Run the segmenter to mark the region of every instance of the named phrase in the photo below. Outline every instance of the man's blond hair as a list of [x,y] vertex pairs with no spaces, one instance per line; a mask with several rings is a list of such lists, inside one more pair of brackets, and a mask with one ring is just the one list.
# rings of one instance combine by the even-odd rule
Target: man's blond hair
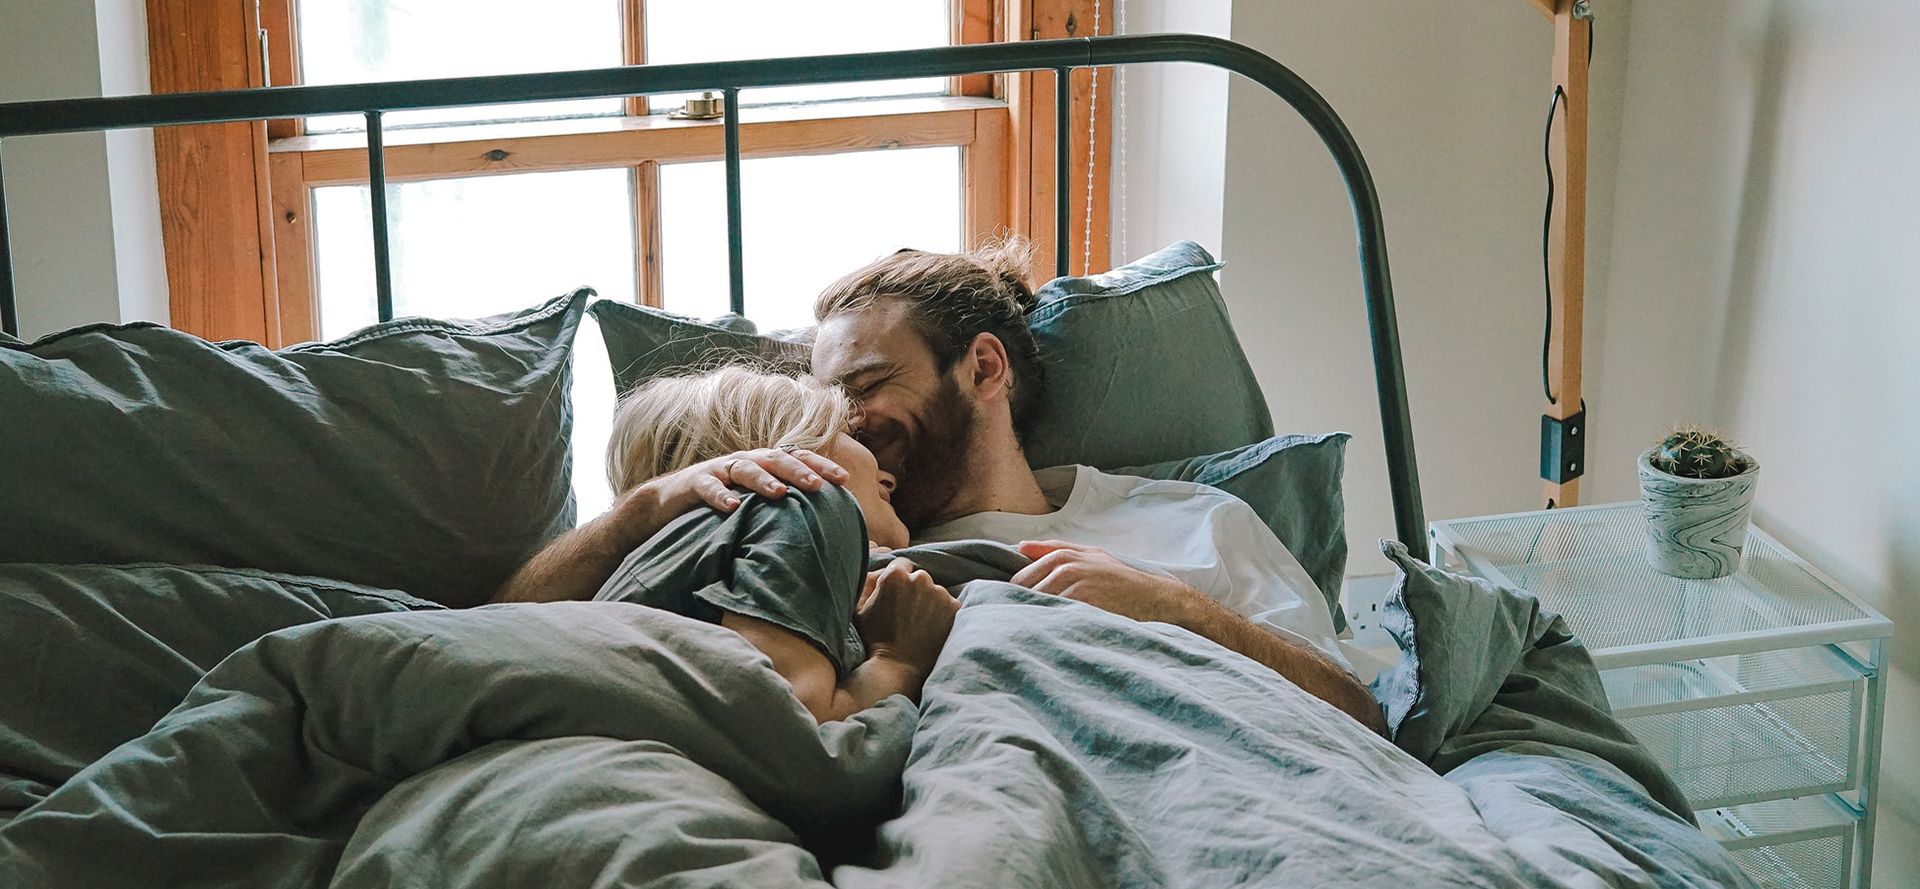
[[608,479],[617,496],[649,479],[737,451],[789,445],[812,450],[822,450],[850,426],[854,406],[839,388],[808,378],[791,376],[735,365],[699,374],[661,377],[650,380],[623,397],[616,406],[606,460]]

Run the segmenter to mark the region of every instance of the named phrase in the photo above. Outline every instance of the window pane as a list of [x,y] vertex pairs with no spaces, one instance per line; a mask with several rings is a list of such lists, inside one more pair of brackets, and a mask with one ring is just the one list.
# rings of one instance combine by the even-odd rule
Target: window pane
[[[951,41],[947,0],[839,0],[805,3],[788,0],[648,0],[646,7],[647,63],[660,64],[877,51],[947,45]],[[918,78],[906,80],[764,88],[742,91],[742,104],[770,104],[864,97],[939,94],[946,88],[943,78]],[[679,108],[686,95],[656,95],[649,107],[658,113]]]
[[[764,330],[811,325],[813,298],[836,278],[901,246],[940,251],[959,250],[962,240],[961,149],[944,147],[869,151],[820,156],[750,159],[742,161],[743,241],[747,314]],[[668,164],[661,167],[662,242],[665,309],[706,319],[728,311],[728,273],[723,165],[717,162]]]
[[[618,66],[623,63],[621,0],[547,0],[532,6],[519,0],[306,0],[297,3],[299,59],[304,84],[325,84],[521,73]],[[395,112],[386,116],[386,126],[624,113],[624,100],[614,98]],[[363,129],[365,120],[357,115],[310,118],[307,125],[310,132]]]
[[572,485],[576,502],[576,525],[583,524],[597,517],[612,504],[612,492],[605,473],[605,451],[611,435],[612,417],[616,401],[613,372],[603,337],[593,316],[588,314],[583,320],[574,342],[572,385],[573,426],[571,442],[572,452]]
[[[603,297],[632,301],[635,297],[635,242],[630,171],[626,168],[536,173],[402,183],[390,187],[388,204],[396,314],[470,318],[520,309],[583,284],[594,287]],[[337,186],[314,189],[314,236],[322,337],[333,339],[376,320],[369,189],[365,186]]]

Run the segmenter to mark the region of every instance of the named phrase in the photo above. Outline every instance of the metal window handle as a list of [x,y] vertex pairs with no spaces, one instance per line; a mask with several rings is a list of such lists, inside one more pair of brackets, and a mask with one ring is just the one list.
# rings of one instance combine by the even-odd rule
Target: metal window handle
[[668,112],[671,119],[695,120],[709,120],[724,117],[724,102],[719,93],[712,91],[705,91],[700,96],[686,99],[681,108]]

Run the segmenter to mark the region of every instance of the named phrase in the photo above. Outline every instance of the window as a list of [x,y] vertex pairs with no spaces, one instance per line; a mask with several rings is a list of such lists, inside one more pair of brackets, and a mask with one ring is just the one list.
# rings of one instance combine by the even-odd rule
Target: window
[[[719,123],[669,119],[673,97],[635,97],[389,113],[384,122],[398,307],[404,311],[476,316],[585,283],[606,295],[704,316],[722,305],[724,273]],[[759,0],[558,0],[539,4],[480,0],[148,0],[152,87],[162,92],[492,73],[1077,36],[1110,32],[1114,5],[1091,0],[844,0],[812,4]],[[742,115],[747,313],[776,327],[804,320],[810,290],[858,262],[906,243],[940,250],[1010,233],[1036,243],[1036,278],[1053,268],[1053,74],[1029,73],[744,90]],[[212,339],[250,339],[277,346],[330,335],[367,319],[372,283],[362,118],[348,117],[164,128],[154,133],[174,325]],[[1106,267],[1108,115],[1095,115],[1094,72],[1076,72],[1069,132],[1070,243],[1075,272]]]
[[[395,112],[384,117],[396,313],[472,317],[520,306],[584,283],[603,295],[703,318],[729,308],[720,124],[668,117],[687,96],[655,96]],[[922,78],[884,82],[753,89],[742,91],[743,205],[747,315],[768,328],[805,325],[817,290],[845,271],[901,246],[949,250],[1009,228],[1003,195],[1008,174],[1004,142],[1009,109],[988,83]],[[870,0],[805,5],[777,0],[553,0],[531,15],[525,2],[427,0],[306,1],[289,5],[291,71],[305,84],[510,73],[651,62],[668,63],[940,45],[967,37],[965,21],[991,14],[985,0]],[[280,123],[268,150],[276,200],[306,224],[275,227],[279,280],[281,308],[308,312],[314,334],[329,339],[374,320],[370,204],[365,182],[363,117],[341,116]]]

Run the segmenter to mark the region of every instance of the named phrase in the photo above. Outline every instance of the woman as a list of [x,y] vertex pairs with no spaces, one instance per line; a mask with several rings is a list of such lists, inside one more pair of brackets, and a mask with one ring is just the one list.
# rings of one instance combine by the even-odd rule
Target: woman
[[766,655],[819,722],[845,718],[895,693],[915,699],[950,629],[957,602],[906,560],[895,560],[880,571],[865,572],[868,549],[906,546],[909,535],[889,503],[895,479],[879,469],[871,453],[847,434],[854,407],[837,388],[815,381],[731,366],[700,375],[656,378],[624,397],[616,411],[608,454],[608,475],[617,493],[726,455],[755,448],[818,454],[845,470],[841,485],[790,491],[777,499],[749,492],[727,513],[697,510],[668,523],[627,556],[594,597],[649,605],[733,629]]

